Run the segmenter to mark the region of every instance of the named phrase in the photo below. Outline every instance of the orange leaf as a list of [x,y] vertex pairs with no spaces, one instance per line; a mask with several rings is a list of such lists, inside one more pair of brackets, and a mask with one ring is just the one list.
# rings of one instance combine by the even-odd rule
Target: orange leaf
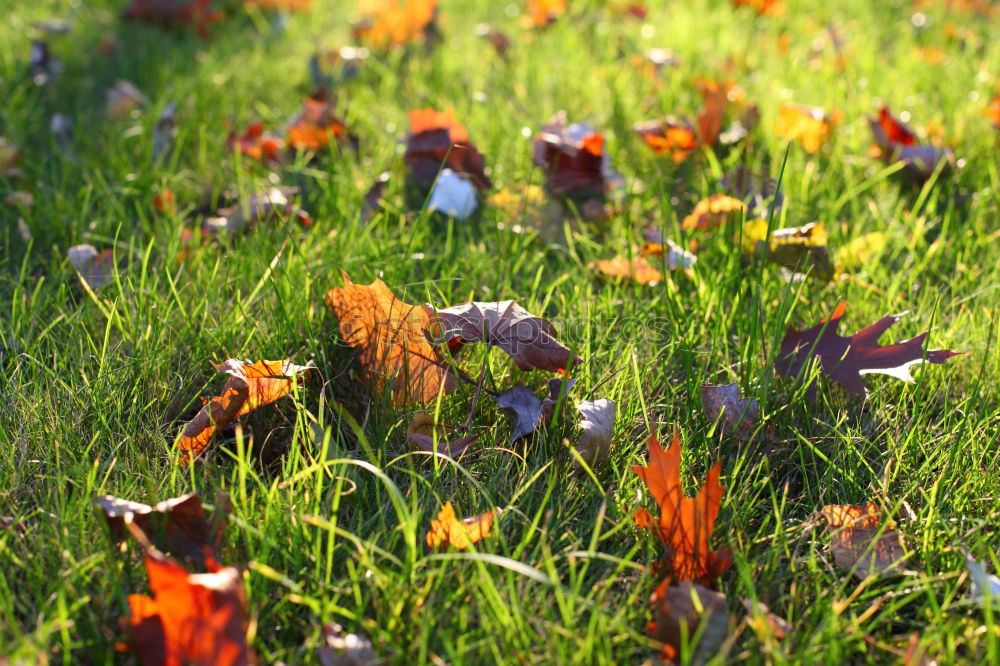
[[765,16],[772,16],[780,14],[784,11],[784,5],[782,0],[731,0],[731,4],[735,8],[746,6],[750,7],[756,11],[758,15]]
[[411,110],[408,114],[411,131],[408,137],[405,158],[414,177],[426,187],[432,187],[437,179],[443,163],[455,172],[468,177],[478,189],[487,189],[492,185],[485,171],[485,158],[469,141],[468,132],[456,119],[454,110],[450,109],[440,112],[432,108]]
[[991,119],[995,128],[1000,130],[1000,89],[998,91],[989,104],[983,111],[983,115]]
[[379,48],[385,48],[394,45],[402,46],[408,43],[426,39],[428,31],[436,16],[438,0],[366,0],[359,8],[365,18],[354,30],[355,38],[366,41]]
[[448,501],[441,510],[436,519],[432,519],[430,528],[426,535],[426,542],[428,547],[442,550],[452,547],[458,549],[466,549],[473,544],[488,536],[496,513],[496,509],[476,516],[458,520],[452,504]]
[[724,194],[714,194],[698,203],[689,215],[685,217],[682,223],[682,230],[709,230],[728,223],[732,219],[739,219],[743,214],[746,208],[746,204],[740,200]]
[[653,284],[663,280],[663,274],[649,263],[646,258],[641,256],[630,259],[617,255],[614,259],[606,260],[597,260],[590,262],[589,267],[596,270],[603,275],[614,278],[627,278],[641,284]]
[[704,78],[700,78],[694,83],[703,96],[704,108],[698,117],[699,136],[704,145],[709,146],[715,144],[721,131],[728,99],[729,92],[732,87],[732,82],[720,82]]
[[357,350],[364,379],[370,390],[381,391],[388,389],[392,392],[392,400],[395,405],[432,401],[441,392],[448,393],[458,386],[457,378],[446,366],[445,361],[431,345],[426,332],[431,317],[423,307],[406,304],[398,299],[380,279],[368,285],[354,285],[346,273],[342,273],[345,287],[335,287],[325,295],[324,300],[339,320],[341,335],[346,343]]
[[850,570],[859,578],[864,579],[871,573],[896,573],[906,559],[904,542],[901,535],[895,531],[893,521],[886,521],[885,529],[879,529],[882,521],[880,508],[871,502],[864,505],[826,505],[821,511],[831,534],[831,552],[838,566]]
[[327,100],[306,97],[300,111],[287,129],[286,144],[292,149],[317,151],[326,147],[332,138],[340,142],[348,142],[356,149],[358,140],[347,130],[344,120],[335,114],[332,103]]
[[279,161],[282,147],[282,139],[272,134],[264,132],[264,123],[259,121],[250,124],[241,135],[231,130],[226,143],[227,149],[233,152],[238,152],[252,160],[275,162]]
[[831,112],[827,112],[820,108],[788,103],[782,105],[774,128],[776,135],[792,140],[799,141],[805,151],[814,154],[831,138],[835,125],[840,121],[840,113],[835,110]]
[[634,130],[650,149],[659,155],[669,154],[674,163],[679,163],[686,159],[698,146],[698,135],[693,127],[687,122],[668,117],[661,120],[655,120],[635,125]]
[[567,11],[568,7],[567,0],[527,0],[526,13],[529,16],[534,27],[546,27]]
[[181,464],[186,464],[206,449],[217,429],[224,428],[237,419],[259,407],[273,402],[291,393],[294,378],[308,371],[309,366],[297,366],[288,361],[260,361],[250,364],[234,359],[230,359],[215,368],[230,375],[220,396],[211,399],[185,427],[176,445],[187,454],[180,457]]
[[675,430],[671,445],[665,451],[654,435],[648,441],[650,457],[648,466],[633,466],[632,470],[643,480],[660,509],[660,519],[655,519],[642,507],[636,511],[636,522],[639,527],[647,527],[670,551],[669,559],[659,565],[668,568],[668,579],[675,581],[691,581],[711,587],[731,562],[730,550],[711,551],[708,544],[719,510],[724,489],[719,483],[720,464],[716,463],[709,472],[707,480],[694,498],[684,497],[680,476],[681,449],[679,432]]

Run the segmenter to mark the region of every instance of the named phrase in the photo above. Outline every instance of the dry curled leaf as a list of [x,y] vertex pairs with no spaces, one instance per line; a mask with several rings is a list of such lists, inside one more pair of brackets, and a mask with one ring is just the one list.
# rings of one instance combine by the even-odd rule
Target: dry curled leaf
[[407,441],[411,449],[429,452],[436,452],[452,458],[459,458],[477,439],[475,435],[465,435],[449,440],[447,427],[441,424],[436,424],[431,414],[425,411],[417,411],[407,429]]
[[498,394],[495,399],[501,412],[508,416],[511,422],[512,428],[509,440],[511,444],[532,433],[537,427],[541,421],[543,410],[542,402],[526,387],[513,387]]
[[694,498],[684,496],[680,475],[681,449],[679,432],[675,430],[671,445],[664,450],[655,436],[651,435],[648,440],[649,462],[647,466],[633,466],[632,470],[642,479],[660,510],[660,517],[656,520],[643,508],[637,509],[635,518],[637,526],[649,529],[668,549],[668,559],[657,566],[665,570],[670,581],[693,581],[713,588],[718,578],[731,563],[730,550],[710,551],[709,543],[725,489],[718,483],[722,464],[716,463],[710,470],[706,481]]
[[[866,396],[867,392],[862,380],[862,375],[874,373],[885,374],[907,382],[913,382],[909,367],[925,362],[940,364],[961,353],[944,350],[923,350],[923,343],[927,333],[891,345],[881,346],[877,344],[877,339],[906,313],[888,316],[848,337],[839,336],[836,331],[846,308],[846,302],[841,302],[829,319],[824,319],[815,326],[801,331],[790,327],[783,338],[775,367],[778,376],[798,377],[812,357],[818,358],[823,373],[857,395]],[[815,384],[809,384],[809,395],[815,394]]]
[[709,230],[726,224],[732,220],[740,220],[743,216],[747,206],[740,200],[724,194],[715,194],[698,202],[692,212],[686,216],[682,222],[682,230]]
[[260,361],[249,363],[234,359],[230,359],[214,367],[229,376],[221,394],[205,403],[202,409],[185,427],[176,445],[183,452],[179,458],[180,464],[185,464],[202,453],[208,446],[215,432],[259,407],[269,404],[291,393],[296,381],[308,373],[311,365],[301,366],[293,364],[290,360],[276,361]]
[[865,505],[828,505],[823,507],[822,514],[831,536],[831,552],[837,565],[851,572],[861,580],[872,574],[890,574],[899,572],[907,557],[902,535],[896,532],[893,521],[886,521],[884,528],[880,509],[873,502]]
[[468,131],[457,121],[453,108],[440,112],[432,108],[412,110],[408,114],[410,128],[405,159],[413,179],[423,188],[430,188],[435,184],[442,167],[446,167],[479,189],[487,189],[492,185],[485,171],[485,158],[469,140]]
[[611,170],[609,157],[604,153],[604,137],[588,125],[579,123],[569,124],[565,112],[556,114],[535,138],[533,144],[533,162],[545,171],[548,190],[556,197],[568,197],[579,202],[594,201],[603,204],[606,191],[619,185],[622,177]]
[[576,406],[581,415],[579,443],[576,448],[577,453],[590,467],[595,467],[605,460],[610,448],[612,435],[616,418],[616,403],[604,397],[593,401],[580,401]]
[[665,660],[673,660],[680,656],[683,644],[689,645],[694,636],[700,636],[697,645],[693,647],[691,664],[705,664],[716,654],[730,632],[730,618],[725,596],[695,583],[683,582],[672,584],[665,580],[652,594],[649,603],[654,617],[648,626],[647,635],[663,644],[661,655]]
[[98,252],[94,246],[87,244],[74,245],[68,249],[68,257],[81,278],[91,289],[96,290],[113,281],[118,270],[114,260],[114,250],[108,249]]
[[831,139],[835,127],[839,122],[841,118],[840,112],[835,110],[828,112],[818,107],[787,103],[782,105],[773,130],[778,136],[794,141],[798,141],[806,152],[813,154],[818,153],[821,147]]
[[756,398],[740,398],[738,384],[732,383],[725,385],[716,385],[702,384],[701,389],[701,401],[703,412],[710,423],[720,423],[723,434],[742,440],[751,440],[760,421],[760,410]]
[[497,509],[479,515],[459,520],[450,501],[447,501],[436,518],[432,520],[430,528],[426,535],[426,544],[432,549],[445,550],[449,548],[466,549],[489,535]]
[[572,353],[570,349],[558,342],[554,326],[547,320],[533,315],[512,300],[497,302],[469,302],[433,311],[436,316],[432,330],[435,341],[448,344],[449,348],[456,350],[466,343],[482,342],[498,347],[511,356],[521,370],[537,369],[554,372],[561,372],[584,361],[581,357]]
[[880,110],[878,117],[868,119],[875,143],[875,150],[887,165],[898,162],[904,164],[903,171],[904,175],[915,182],[921,183],[929,178],[943,161],[946,167],[952,162],[950,151],[931,145],[919,144],[915,133],[900,120],[893,115],[887,107],[883,106]]
[[458,379],[448,367],[446,360],[429,342],[427,330],[433,316],[423,307],[406,304],[397,298],[380,279],[368,285],[355,285],[343,272],[344,286],[331,289],[323,298],[339,321],[341,337],[350,346],[357,350],[364,381],[373,392],[389,391],[394,406],[434,400],[440,392],[447,394],[458,386]]

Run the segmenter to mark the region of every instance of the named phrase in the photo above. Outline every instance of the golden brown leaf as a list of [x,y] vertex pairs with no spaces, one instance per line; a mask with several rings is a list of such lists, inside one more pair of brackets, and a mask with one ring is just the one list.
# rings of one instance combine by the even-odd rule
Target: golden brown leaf
[[363,0],[359,5],[359,11],[364,17],[361,23],[354,29],[355,39],[363,40],[378,48],[386,48],[392,46],[403,46],[409,43],[426,40],[436,16],[438,0]]
[[714,194],[698,203],[689,215],[685,217],[682,223],[682,230],[709,230],[725,224],[734,219],[740,219],[746,209],[746,205],[743,201],[724,194]]
[[644,143],[658,155],[669,154],[674,163],[679,163],[685,160],[699,146],[698,134],[692,125],[686,121],[676,119],[671,117],[635,124],[634,130]]
[[567,11],[568,5],[567,0],[527,0],[526,7],[526,14],[530,17],[533,27],[546,27]]
[[426,411],[417,411],[407,429],[407,441],[411,449],[429,452],[437,452],[453,458],[458,458],[476,441],[477,437],[473,435],[465,435],[449,440],[447,426],[435,423],[432,415]]
[[907,558],[903,536],[895,531],[893,521],[887,521],[883,530],[880,508],[872,502],[864,505],[828,505],[823,507],[822,513],[831,535],[831,551],[837,565],[852,572],[856,577],[863,579],[872,574],[890,574],[898,572]]
[[594,260],[589,263],[589,267],[602,275],[613,278],[626,278],[642,284],[654,284],[663,280],[663,274],[649,263],[645,257],[637,256],[630,259],[618,255],[615,259],[605,260]]
[[799,142],[808,153],[815,154],[832,136],[834,128],[840,121],[841,115],[837,110],[829,112],[817,107],[786,103],[782,105],[773,130],[778,136]]
[[430,528],[426,535],[426,542],[428,547],[440,550],[445,550],[449,548],[466,549],[489,535],[497,509],[476,516],[458,520],[452,504],[448,500],[436,518],[432,520]]

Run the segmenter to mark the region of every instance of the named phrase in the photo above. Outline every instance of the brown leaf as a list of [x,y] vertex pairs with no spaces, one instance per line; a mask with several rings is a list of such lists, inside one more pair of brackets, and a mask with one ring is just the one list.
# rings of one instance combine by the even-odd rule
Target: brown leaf
[[534,316],[512,300],[497,302],[469,302],[436,311],[436,319],[432,330],[436,341],[448,344],[450,349],[455,350],[465,343],[482,342],[498,347],[510,355],[521,370],[538,369],[553,372],[562,372],[570,366],[582,363],[583,359],[558,342],[554,326],[545,319]]
[[606,190],[611,188],[620,177],[611,170],[605,153],[603,136],[588,125],[579,123],[569,124],[565,112],[556,114],[535,138],[533,144],[533,159],[535,164],[545,170],[547,187],[555,197],[571,197],[575,200],[582,201],[593,199],[603,202]]
[[660,655],[668,660],[675,660],[681,653],[682,645],[689,644],[694,636],[701,634],[690,663],[705,664],[715,655],[730,631],[730,618],[725,596],[695,583],[687,582],[672,585],[666,580],[654,591],[649,603],[654,617],[647,630],[650,637],[664,644]]
[[[836,330],[846,309],[846,302],[841,302],[830,317],[811,328],[800,331],[790,327],[783,338],[775,368],[779,376],[797,377],[813,356],[819,359],[822,372],[855,394],[865,396],[867,392],[861,375],[873,373],[886,374],[911,383],[910,367],[923,362],[942,363],[959,353],[946,350],[923,350],[923,343],[927,332],[899,343],[883,346],[877,344],[878,338],[903,315],[887,316],[849,337],[839,336]],[[815,386],[810,384],[810,396],[815,394]]]
[[318,151],[327,147],[331,141],[346,142],[354,149],[358,149],[358,138],[349,132],[343,119],[336,115],[332,101],[324,98],[306,97],[303,102],[303,106],[288,126],[285,141],[288,148],[296,150]]
[[176,445],[184,454],[179,457],[179,462],[183,465],[199,455],[207,448],[215,432],[227,426],[238,418],[261,406],[269,404],[289,394],[297,378],[308,373],[312,365],[302,366],[292,364],[290,360],[276,361],[258,361],[254,363],[245,363],[236,359],[229,359],[221,365],[215,365],[216,369],[230,375],[221,394],[207,402],[199,413],[187,423]]
[[716,385],[702,384],[701,389],[701,402],[703,411],[708,421],[713,424],[720,421],[723,434],[745,441],[752,439],[760,420],[760,410],[756,398],[743,399],[739,397],[739,387],[735,382],[727,385]]
[[370,640],[364,636],[351,633],[347,635],[339,624],[329,623],[323,626],[324,645],[318,649],[318,656],[322,666],[372,666],[379,663]]
[[576,406],[582,417],[580,424],[581,431],[576,451],[591,467],[595,467],[605,460],[610,448],[612,435],[616,417],[616,403],[606,398],[601,398],[594,401],[580,401]]
[[99,252],[90,244],[81,244],[69,248],[68,253],[70,261],[76,269],[81,278],[94,290],[98,289],[114,280],[117,270],[114,260],[114,251],[109,249]]
[[509,441],[512,444],[535,431],[541,420],[543,410],[541,401],[526,387],[516,387],[505,390],[496,396],[499,409],[511,419],[512,429]]
[[458,379],[447,366],[446,361],[430,343],[427,332],[431,317],[425,308],[406,304],[397,298],[380,279],[369,285],[354,285],[343,272],[344,287],[334,287],[323,298],[339,321],[341,336],[347,344],[357,350],[364,380],[370,390],[378,392],[390,390],[392,403],[396,406],[434,400],[441,391],[446,394],[458,387]]
[[465,435],[448,441],[447,427],[435,423],[432,415],[425,411],[417,411],[414,416],[407,430],[407,441],[411,449],[429,452],[435,452],[454,458],[459,458],[478,438],[473,435]]
[[485,172],[485,158],[469,140],[467,130],[457,121],[453,108],[439,112],[431,108],[411,110],[408,115],[411,130],[408,138],[405,159],[413,177],[425,189],[433,186],[443,165],[464,177],[481,190],[491,188],[491,183]]
[[497,509],[479,515],[459,520],[449,500],[441,510],[436,519],[432,520],[430,528],[426,535],[426,544],[431,548],[445,551],[449,548],[466,549],[489,535]]
[[242,134],[238,134],[232,129],[226,141],[227,150],[231,152],[238,152],[244,156],[257,161],[269,163],[278,163],[281,158],[281,153],[284,143],[282,138],[278,136],[264,131],[264,122],[259,121],[249,124]]
[[699,145],[698,134],[690,122],[670,117],[644,122],[634,126],[634,132],[642,139],[644,143],[658,155],[669,154],[674,163],[679,163],[685,160]]
[[511,41],[506,34],[498,29],[486,24],[480,24],[475,27],[475,34],[487,40],[501,57],[505,58],[512,45]]
[[380,209],[384,195],[385,189],[390,179],[391,175],[388,171],[381,173],[365,194],[361,214],[361,218],[362,222],[368,222],[375,213]]
[[699,78],[694,83],[703,97],[704,107],[698,118],[699,138],[704,145],[711,146],[715,144],[719,137],[724,119],[728,100],[728,95],[733,86],[732,82],[721,82],[705,78]]
[[568,395],[578,381],[574,379],[561,379],[557,378],[549,380],[548,384],[550,395],[542,401],[542,419],[546,426],[550,424],[554,416],[556,408],[561,398],[564,406],[566,403]]
[[657,538],[669,548],[669,558],[658,566],[666,568],[669,581],[693,581],[713,588],[718,578],[731,562],[730,550],[710,551],[708,546],[725,489],[719,483],[721,465],[717,462],[710,470],[706,481],[694,498],[685,497],[680,477],[681,448],[679,432],[675,430],[671,445],[665,451],[653,434],[649,438],[649,464],[645,466],[633,466],[632,470],[642,479],[660,510],[660,519],[654,519],[645,509],[639,508],[636,512],[637,526],[650,529]]
[[159,25],[165,28],[178,28],[184,26],[194,27],[203,37],[207,37],[210,25],[221,20],[225,17],[224,13],[215,9],[213,0],[131,0],[124,12],[125,18]]
[[822,513],[831,536],[831,552],[837,565],[852,572],[856,577],[863,580],[870,574],[892,574],[898,572],[907,558],[903,536],[895,531],[893,521],[887,521],[883,530],[880,510],[873,502],[865,505],[828,505],[823,507]]

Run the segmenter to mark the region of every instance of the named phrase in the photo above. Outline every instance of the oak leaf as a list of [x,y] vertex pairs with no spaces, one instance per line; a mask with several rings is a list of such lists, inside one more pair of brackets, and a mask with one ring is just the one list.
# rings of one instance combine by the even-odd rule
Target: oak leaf
[[179,458],[180,464],[185,464],[202,453],[208,446],[215,432],[259,407],[269,404],[291,393],[296,380],[307,373],[312,365],[302,366],[292,364],[290,360],[246,362],[235,359],[229,359],[223,363],[215,366],[217,370],[230,375],[221,394],[205,403],[202,409],[185,427],[176,445],[183,453]]
[[656,520],[643,507],[636,510],[636,525],[647,528],[669,549],[668,558],[656,567],[666,569],[669,581],[691,581],[711,587],[731,562],[730,550],[710,551],[709,543],[725,489],[718,483],[722,464],[716,463],[710,470],[706,481],[694,498],[684,496],[680,476],[681,448],[679,432],[675,430],[671,445],[664,450],[654,435],[649,436],[649,464],[645,466],[633,466],[632,470],[643,480],[660,510],[660,517]]
[[835,110],[828,112],[821,108],[795,104],[787,103],[781,106],[774,128],[775,133],[779,136],[794,141],[798,141],[806,152],[813,154],[818,153],[821,147],[831,139],[835,127],[839,122],[841,118],[840,112]]
[[391,391],[393,405],[433,401],[440,392],[447,394],[457,387],[458,379],[448,367],[446,359],[431,345],[427,331],[434,314],[423,307],[406,304],[397,298],[380,279],[368,285],[357,285],[343,272],[344,286],[331,289],[323,298],[338,320],[343,341],[357,350],[364,381],[372,391]]
[[[824,319],[817,325],[801,331],[790,327],[783,338],[775,368],[779,376],[797,377],[813,356],[818,358],[822,372],[854,394],[865,396],[867,392],[862,380],[862,375],[876,373],[889,375],[906,382],[913,382],[909,367],[925,362],[940,364],[959,353],[946,350],[923,350],[923,343],[927,332],[899,343],[883,346],[877,344],[878,338],[904,315],[887,316],[849,337],[840,336],[835,332],[846,309],[846,302],[841,302],[829,319]],[[809,395],[815,394],[815,384],[809,384]]]
[[906,559],[905,546],[902,535],[895,531],[893,521],[886,521],[883,529],[880,509],[873,502],[862,505],[827,505],[822,508],[822,514],[831,535],[831,552],[837,565],[852,572],[855,576],[863,580],[870,574],[886,574],[897,573]]
[[459,520],[450,501],[447,501],[436,518],[431,521],[431,525],[426,535],[426,544],[432,549],[445,550],[449,548],[466,549],[489,535],[496,513],[496,509],[479,515]]

